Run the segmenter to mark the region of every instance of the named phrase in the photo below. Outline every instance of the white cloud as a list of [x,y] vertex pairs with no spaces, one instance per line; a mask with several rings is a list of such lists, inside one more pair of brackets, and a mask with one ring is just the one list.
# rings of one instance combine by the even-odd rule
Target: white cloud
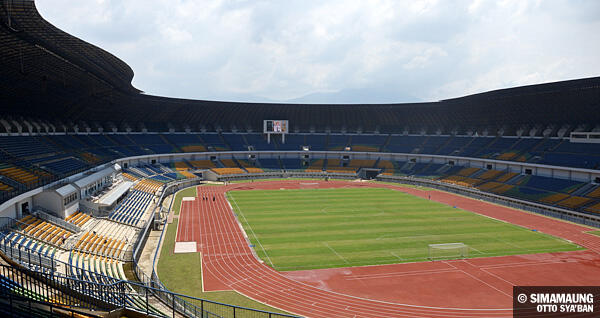
[[337,94],[336,98],[325,98],[342,102],[402,102],[443,99],[499,88],[599,75],[600,61],[596,56],[600,48],[596,33],[600,28],[600,3],[594,0],[580,1],[575,5],[566,0],[544,2],[516,0],[490,1],[400,1],[390,0],[274,1],[108,0],[100,1],[37,0],[36,5],[45,18],[61,29],[107,50],[128,63],[135,71],[134,86],[150,94],[187,98],[229,100],[287,100],[317,93]]

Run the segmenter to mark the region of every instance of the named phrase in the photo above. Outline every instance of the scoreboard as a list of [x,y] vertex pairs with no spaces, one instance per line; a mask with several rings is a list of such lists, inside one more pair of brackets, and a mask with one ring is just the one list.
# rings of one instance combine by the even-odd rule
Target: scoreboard
[[270,134],[273,133],[285,134],[288,133],[288,120],[264,120],[264,133]]
[[289,125],[288,120],[264,120],[263,123],[263,133],[267,134],[267,139],[270,144],[270,135],[273,134],[278,134],[282,135],[282,142],[285,143],[285,136],[289,131]]

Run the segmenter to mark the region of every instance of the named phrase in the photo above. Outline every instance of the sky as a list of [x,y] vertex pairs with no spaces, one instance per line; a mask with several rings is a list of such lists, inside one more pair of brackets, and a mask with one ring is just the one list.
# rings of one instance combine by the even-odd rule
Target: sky
[[126,62],[134,71],[133,85],[147,94],[192,99],[261,102],[336,103],[389,103],[434,101],[502,88],[596,76],[600,76],[600,0],[501,1],[409,0],[356,0],[328,1],[306,0],[230,0],[191,1],[181,0],[36,0],[36,6],[43,17],[62,30],[104,49]]

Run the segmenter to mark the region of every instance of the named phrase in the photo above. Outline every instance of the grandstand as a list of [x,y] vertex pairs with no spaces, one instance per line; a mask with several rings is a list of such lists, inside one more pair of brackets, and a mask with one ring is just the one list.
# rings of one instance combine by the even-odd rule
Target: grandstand
[[[379,180],[428,186],[521,207],[592,226],[600,225],[600,117],[600,77],[504,89],[435,102],[395,104],[347,105],[317,105],[204,101],[162,97],[145,94],[132,86],[133,70],[121,60],[107,52],[55,28],[40,16],[33,1],[15,0],[1,3],[0,70],[3,79],[0,110],[0,250],[12,266],[3,265],[39,282],[46,278],[44,288],[54,295],[65,293],[74,299],[58,304],[75,311],[77,304],[86,304],[86,309],[103,310],[126,308],[142,313],[168,316],[174,312],[192,317],[220,317],[204,307],[205,301],[173,294],[162,285],[153,271],[145,274],[136,266],[151,228],[166,226],[165,199],[177,188],[197,185],[200,180],[221,181],[258,178],[329,177],[359,179],[369,171]],[[54,305],[52,297],[33,293],[30,283],[17,282],[4,274],[0,275],[0,296],[21,297]],[[284,118],[290,122],[290,132],[283,138],[274,134],[270,143],[262,132],[263,119]],[[126,180],[132,183],[115,191],[110,208],[99,207],[90,199],[108,186]],[[34,211],[47,211],[54,219],[37,217]],[[576,134],[589,134],[596,137],[583,139]],[[210,304],[228,311],[232,306]],[[84,186],[77,186],[80,180],[90,181]],[[60,284],[60,293],[53,289]]]

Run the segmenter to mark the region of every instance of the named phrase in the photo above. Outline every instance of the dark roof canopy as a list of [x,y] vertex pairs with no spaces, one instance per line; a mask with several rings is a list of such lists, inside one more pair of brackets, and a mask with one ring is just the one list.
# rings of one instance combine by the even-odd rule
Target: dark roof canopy
[[61,31],[43,19],[36,10],[34,2],[27,0],[7,0],[0,2],[0,112],[12,117],[30,117],[48,120],[73,121],[127,123],[134,127],[140,122],[159,130],[166,129],[168,122],[180,128],[188,125],[193,128],[202,126],[212,129],[219,127],[228,130],[232,128],[261,130],[263,119],[288,119],[292,129],[321,131],[327,129],[338,131],[345,128],[352,132],[360,128],[364,131],[399,132],[407,128],[413,131],[442,129],[444,131],[474,129],[496,129],[502,127],[513,130],[523,126],[577,125],[582,124],[595,125],[600,123],[600,77],[505,89],[431,103],[393,104],[311,105],[299,104],[243,103],[177,99],[145,95],[131,85],[133,71],[128,65],[110,53]]

